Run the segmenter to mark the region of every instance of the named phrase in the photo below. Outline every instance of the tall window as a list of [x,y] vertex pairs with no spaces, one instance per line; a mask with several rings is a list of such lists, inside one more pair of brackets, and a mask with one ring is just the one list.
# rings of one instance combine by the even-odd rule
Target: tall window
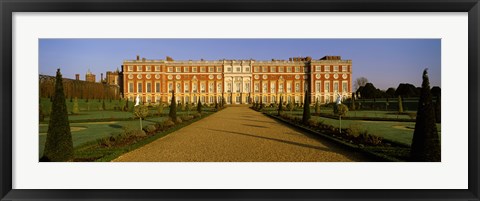
[[348,92],[348,83],[346,82],[342,82],[342,92]]
[[192,86],[192,90],[195,94],[197,91],[197,83],[193,83]]
[[267,83],[263,83],[263,85],[262,89],[263,93],[267,93],[268,84]]
[[315,89],[316,92],[319,93],[321,92],[321,83],[319,82],[314,83],[316,84]]
[[259,84],[260,83],[255,83],[254,86],[254,92],[259,92],[259,87],[260,89]]
[[342,66],[342,71],[345,72],[347,71],[347,66]]
[[134,91],[134,83],[129,83],[128,88],[129,93],[133,93]]
[[172,92],[173,90],[173,83],[169,83],[168,86],[168,92]]
[[223,84],[219,83],[217,85],[217,93],[221,93],[222,91],[222,85]]
[[205,83],[201,83],[200,87],[201,85],[201,93],[205,93],[206,87]]
[[142,66],[137,66],[137,71],[142,71]]
[[339,90],[339,86],[338,82],[334,82],[334,92],[338,92]]
[[276,93],[276,83],[275,82],[271,82],[270,86],[271,84],[270,91],[271,89],[271,93]]
[[151,71],[151,66],[146,66],[146,71],[149,72]]
[[142,83],[140,82],[138,83],[137,84],[137,92],[140,93],[142,92]]
[[227,92],[231,92],[232,85],[233,84],[229,83],[227,85]]
[[155,84],[155,91],[156,93],[160,93],[160,84],[161,83],[157,82]]
[[241,68],[240,67],[236,67],[236,72],[241,72]]
[[176,85],[176,92],[179,92],[180,94],[181,90],[181,85],[182,84],[178,83]]
[[209,83],[209,87],[208,91],[209,93],[213,93],[214,91],[214,83],[212,82]]
[[242,83],[238,82],[236,84],[236,92],[240,92],[241,88],[241,84]]
[[147,93],[151,93],[151,83],[147,83],[146,88],[147,92],[146,90]]
[[283,93],[284,91],[284,84],[283,83],[279,83],[279,93]]
[[295,92],[300,92],[300,83],[295,83]]
[[189,83],[184,83],[184,93],[189,93]]
[[293,83],[289,82],[287,84],[287,93],[291,93],[292,91],[292,84]]
[[250,83],[245,83],[245,85],[244,92],[245,92],[249,93],[250,91]]
[[331,92],[330,91],[330,82],[328,81],[326,82],[325,83],[325,88],[324,92],[327,93]]

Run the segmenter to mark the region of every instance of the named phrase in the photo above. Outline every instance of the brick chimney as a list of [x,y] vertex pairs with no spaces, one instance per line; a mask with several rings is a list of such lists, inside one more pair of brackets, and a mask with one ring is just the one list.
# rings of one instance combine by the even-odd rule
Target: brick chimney
[[103,73],[101,73],[101,78],[100,82],[103,82]]
[[75,74],[75,79],[78,80],[79,80],[79,78],[80,74]]

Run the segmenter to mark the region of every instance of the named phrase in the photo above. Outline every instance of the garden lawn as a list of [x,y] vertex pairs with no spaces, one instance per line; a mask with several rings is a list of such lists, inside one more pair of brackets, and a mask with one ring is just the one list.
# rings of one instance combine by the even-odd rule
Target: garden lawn
[[[70,124],[74,148],[82,144],[113,135],[121,133],[124,131],[124,128],[133,129],[140,129],[139,121],[137,118],[136,120],[124,121],[98,122],[72,123]],[[39,157],[43,156],[43,150],[45,145],[46,137],[46,133],[48,129],[48,124],[40,124],[39,129]],[[160,122],[168,118],[166,117],[152,117],[142,121],[143,126]]]
[[[404,144],[410,146],[412,139],[415,126],[415,122],[405,122],[383,121],[373,121],[351,120],[341,120],[342,128],[353,128],[362,131],[366,131],[370,134],[378,136],[388,140]],[[313,115],[311,119],[322,122],[325,124],[331,125],[338,128],[339,126],[339,120],[315,116]],[[436,124],[439,132],[439,136],[441,136],[441,124]]]

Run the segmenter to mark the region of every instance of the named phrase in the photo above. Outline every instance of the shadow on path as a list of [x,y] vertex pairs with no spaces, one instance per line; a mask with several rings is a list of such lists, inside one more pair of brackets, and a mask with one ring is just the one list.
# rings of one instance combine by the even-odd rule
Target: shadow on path
[[208,130],[216,131],[220,132],[227,133],[252,137],[268,140],[279,142],[292,145],[299,146],[307,148],[316,149],[321,151],[330,152],[331,152],[331,150],[326,148],[309,145],[296,142],[289,141],[278,139],[266,137],[258,136],[245,133],[231,131],[225,130],[213,129],[205,128]]

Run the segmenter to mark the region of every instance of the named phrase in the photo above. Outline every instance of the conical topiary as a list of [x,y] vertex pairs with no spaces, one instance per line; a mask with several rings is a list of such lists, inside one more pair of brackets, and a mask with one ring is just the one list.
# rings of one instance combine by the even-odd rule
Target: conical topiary
[[177,109],[176,108],[177,104],[176,104],[174,91],[172,89],[172,96],[171,103],[170,107],[169,116],[170,117],[172,121],[176,121],[177,117],[176,112]]
[[305,90],[304,103],[303,107],[303,111],[302,122],[306,124],[307,122],[308,124],[308,119],[309,121],[311,117],[310,110],[310,100],[308,90]]
[[410,155],[412,161],[433,162],[438,162],[441,160],[441,156],[440,143],[436,125],[435,114],[435,107],[432,101],[432,96],[430,91],[429,80],[427,73],[427,69],[425,69],[423,73],[423,79],[420,99],[419,100],[416,121],[412,142]]
[[73,143],[69,124],[67,107],[65,97],[60,69],[57,69],[56,77],[55,92],[53,98],[52,107],[52,111],[50,117],[43,157],[39,160],[44,161],[60,162],[72,160],[74,152],[73,149]]

